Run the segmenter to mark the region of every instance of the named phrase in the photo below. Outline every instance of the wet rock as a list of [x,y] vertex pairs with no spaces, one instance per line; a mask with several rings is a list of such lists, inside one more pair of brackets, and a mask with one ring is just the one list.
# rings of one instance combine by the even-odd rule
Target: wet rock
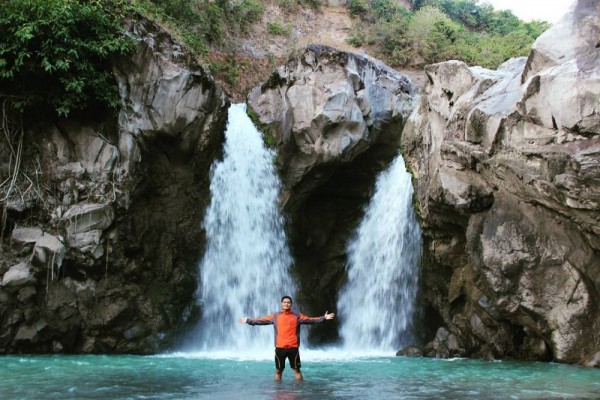
[[17,287],[26,285],[30,284],[34,284],[37,282],[34,275],[34,268],[29,262],[23,262],[18,264],[11,267],[4,275],[2,281],[2,285],[6,287]]
[[422,349],[417,346],[412,345],[404,348],[400,350],[396,353],[396,356],[417,357],[420,357],[424,355]]
[[117,162],[119,155],[118,148],[112,144],[105,138],[95,132],[89,127],[72,126],[70,121],[66,121],[62,123],[62,131],[68,134],[68,141],[72,144],[74,156],[78,161],[74,163],[70,163],[65,166],[70,173],[75,176],[81,175],[81,167],[87,174],[107,175],[112,172]]
[[54,266],[56,266],[59,270],[62,265],[62,263],[65,256],[65,248],[60,239],[53,235],[45,233],[35,242],[32,257],[32,262],[37,262],[38,264],[46,266],[51,269],[51,275],[54,276]]
[[600,351],[596,351],[596,352],[586,355],[583,359],[581,364],[586,367],[596,367],[596,368],[600,367]]
[[87,232],[95,230],[103,230],[109,227],[114,222],[114,210],[110,204],[92,204],[80,203],[68,209],[62,217],[62,223],[68,238],[73,235]]
[[123,334],[126,339],[129,340],[140,337],[146,334],[147,330],[146,326],[140,323],[136,323],[130,328],[126,330]]
[[59,167],[55,170],[57,179],[66,180],[70,177],[78,179],[82,178],[86,171],[81,162],[77,161],[78,162],[69,162]]
[[72,234],[67,236],[67,242],[70,247],[73,248],[79,249],[81,252],[90,254],[93,258],[98,259],[104,254],[104,250],[102,244],[102,230],[92,230],[85,232]]
[[93,353],[95,350],[95,341],[96,341],[94,337],[86,337],[83,342],[82,346],[81,347],[81,352],[86,353]]
[[17,297],[20,302],[24,303],[28,301],[34,297],[37,293],[36,287],[32,286],[25,286],[19,290]]
[[445,358],[458,357],[465,355],[465,349],[459,346],[458,338],[455,334],[450,332],[445,327],[440,327],[437,331],[434,340],[427,344],[422,352],[427,356],[430,357]]
[[95,306],[93,317],[89,323],[94,327],[107,327],[114,326],[115,323],[119,322],[119,318],[127,316],[126,312],[129,308],[129,304],[127,300],[122,298],[111,299],[107,298],[102,300]]
[[27,325],[23,325],[18,329],[17,333],[14,338],[15,342],[33,342],[41,340],[40,338],[43,334],[43,332],[48,326],[45,321],[39,321],[33,324]]
[[58,341],[54,340],[52,343],[52,352],[57,353],[59,353],[63,351],[64,349],[63,345]]

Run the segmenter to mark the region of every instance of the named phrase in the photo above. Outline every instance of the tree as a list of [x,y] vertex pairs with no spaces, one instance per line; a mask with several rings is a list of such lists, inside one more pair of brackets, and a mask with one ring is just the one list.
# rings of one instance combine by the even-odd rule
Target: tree
[[0,80],[1,94],[14,96],[14,103],[18,110],[50,108],[60,115],[66,115],[76,109],[83,109],[93,103],[115,108],[120,106],[117,85],[111,71],[110,60],[111,55],[128,53],[133,47],[133,42],[123,34],[121,20],[127,9],[125,0],[11,0],[0,2]]
[[502,10],[493,14],[485,27],[486,31],[492,34],[499,35],[505,35],[517,29],[522,23],[510,10]]
[[[455,41],[460,27],[455,23],[444,13],[437,8],[432,6],[426,6],[417,11],[411,19],[408,25],[408,35],[411,45],[416,53],[423,55],[426,61],[430,62],[434,61],[429,53],[435,49],[444,49],[444,45],[449,45]],[[429,43],[432,41],[436,43]]]

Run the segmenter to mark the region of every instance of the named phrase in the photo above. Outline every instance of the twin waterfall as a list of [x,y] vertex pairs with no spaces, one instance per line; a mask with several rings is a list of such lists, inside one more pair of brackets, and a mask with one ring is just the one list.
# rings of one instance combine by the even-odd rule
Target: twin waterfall
[[[195,347],[204,351],[264,349],[265,343],[272,343],[272,328],[252,328],[236,322],[242,316],[262,316],[279,309],[281,295],[295,296],[296,287],[290,275],[292,262],[284,231],[284,220],[278,208],[279,182],[273,163],[274,153],[264,146],[262,137],[246,114],[245,104],[230,106],[223,160],[215,163],[211,172],[211,203],[206,212],[204,226],[207,236],[207,249],[200,264],[201,278],[198,294],[202,315]],[[412,207],[412,184],[400,155],[377,180],[375,193],[367,208],[365,217],[348,246],[348,282],[341,292],[336,313],[341,322],[341,336],[347,350],[377,350],[394,351],[409,338],[416,291],[420,250],[420,232]]]
[[228,122],[225,137],[223,160],[214,164],[211,171],[211,202],[206,212],[204,223],[207,239],[206,251],[200,265],[200,279],[199,294],[202,317],[200,325],[199,342],[202,350],[234,350],[249,349],[255,346],[264,348],[264,343],[272,343],[273,329],[253,329],[236,322],[242,316],[259,317],[278,310],[282,294],[294,295],[295,287],[289,273],[291,260],[284,231],[284,222],[278,208],[278,199],[280,184],[273,162],[275,154],[265,147],[262,137],[246,114],[245,104],[236,104],[229,107]]
[[406,170],[404,159],[398,155],[388,169],[378,176],[374,194],[367,207],[365,215],[348,246],[348,255],[347,268],[348,280],[339,297],[337,310],[342,321],[341,332],[345,347],[349,349],[374,350],[396,350],[401,346],[410,344],[414,305],[416,293],[421,244],[421,232],[412,207],[412,196],[413,192],[410,174]]

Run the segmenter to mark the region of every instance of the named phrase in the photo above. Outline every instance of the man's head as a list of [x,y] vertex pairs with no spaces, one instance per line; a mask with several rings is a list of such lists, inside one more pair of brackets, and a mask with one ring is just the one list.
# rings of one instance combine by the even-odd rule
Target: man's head
[[291,297],[286,295],[281,298],[282,309],[285,310],[290,310],[293,302]]

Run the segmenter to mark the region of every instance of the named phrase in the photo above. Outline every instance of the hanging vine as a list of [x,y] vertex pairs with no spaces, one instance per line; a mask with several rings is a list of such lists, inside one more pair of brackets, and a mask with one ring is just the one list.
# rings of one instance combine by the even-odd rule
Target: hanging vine
[[23,148],[24,131],[23,127],[22,114],[16,111],[13,102],[14,98],[11,96],[0,95],[1,103],[1,111],[0,130],[2,131],[3,143],[9,158],[8,167],[8,176],[0,183],[0,204],[2,204],[2,217],[0,231],[0,242],[4,241],[4,233],[6,228],[7,218],[7,204],[17,187],[17,182],[21,167]]

